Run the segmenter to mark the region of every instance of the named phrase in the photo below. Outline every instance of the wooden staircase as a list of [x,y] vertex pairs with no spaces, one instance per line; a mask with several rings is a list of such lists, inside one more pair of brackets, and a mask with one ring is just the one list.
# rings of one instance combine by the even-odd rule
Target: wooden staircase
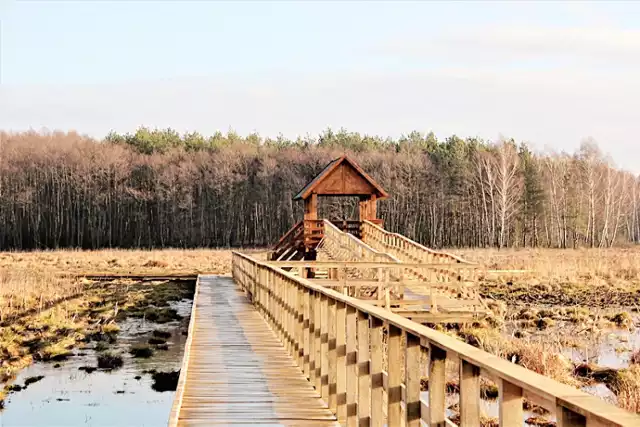
[[277,261],[299,260],[303,258],[304,254],[304,230],[303,221],[300,221],[292,227],[288,232],[283,235],[273,248],[269,257],[270,260]]

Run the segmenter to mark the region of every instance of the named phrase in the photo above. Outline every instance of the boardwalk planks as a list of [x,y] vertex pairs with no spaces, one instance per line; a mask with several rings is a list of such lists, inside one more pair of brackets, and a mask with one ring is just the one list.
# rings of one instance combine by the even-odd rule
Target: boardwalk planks
[[190,348],[185,351],[188,356],[188,374],[177,393],[182,396],[181,402],[169,424],[178,426],[239,424],[314,425],[322,426],[337,425],[335,418],[303,373],[261,316],[229,277],[201,276],[195,306]]

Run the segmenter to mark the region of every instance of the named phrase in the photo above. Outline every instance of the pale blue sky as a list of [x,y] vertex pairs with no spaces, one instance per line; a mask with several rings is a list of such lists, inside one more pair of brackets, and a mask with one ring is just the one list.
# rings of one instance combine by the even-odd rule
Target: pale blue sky
[[206,134],[232,127],[242,134],[254,131],[267,136],[316,134],[328,126],[394,137],[413,130],[495,139],[502,135],[529,141],[539,148],[574,149],[584,137],[592,137],[624,167],[640,172],[640,145],[635,136],[639,133],[640,3],[550,2],[456,2],[220,1],[58,1],[0,0],[0,128],[18,130],[32,128],[71,129],[101,137],[111,129],[130,132],[140,125],[196,130]]

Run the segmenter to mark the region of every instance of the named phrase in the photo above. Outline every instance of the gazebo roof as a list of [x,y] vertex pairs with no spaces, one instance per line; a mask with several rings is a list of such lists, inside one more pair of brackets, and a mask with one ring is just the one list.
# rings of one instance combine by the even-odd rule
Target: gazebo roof
[[374,180],[356,163],[346,155],[332,161],[301,190],[294,198],[294,200],[306,199],[313,193],[326,196],[356,196],[375,195],[377,199],[384,199],[388,197],[388,193]]

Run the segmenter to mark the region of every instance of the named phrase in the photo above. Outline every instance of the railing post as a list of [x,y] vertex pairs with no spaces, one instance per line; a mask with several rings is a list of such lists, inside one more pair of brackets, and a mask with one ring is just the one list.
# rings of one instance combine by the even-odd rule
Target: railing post
[[322,399],[326,402],[328,402],[329,394],[329,318],[329,301],[327,295],[321,295],[321,371],[321,393]]
[[293,357],[292,346],[291,331],[291,327],[292,319],[291,321],[290,296],[291,289],[288,285],[287,280],[284,280],[281,286],[281,290],[283,299],[283,313],[284,320],[283,322],[286,342],[286,348],[289,355]]
[[523,390],[519,386],[512,384],[502,378],[499,382],[499,392],[500,400],[499,413],[500,427],[509,427],[522,426],[523,422]]
[[374,427],[381,427],[384,425],[383,400],[383,346],[382,335],[383,321],[371,315],[371,329],[370,333],[371,353],[371,378],[372,382],[371,399],[371,425]]
[[289,287],[286,279],[280,283],[281,302],[282,306],[283,327],[285,339],[285,345],[288,353],[292,356],[291,345],[291,337],[290,332],[291,316],[289,302],[289,297],[290,287]]
[[347,417],[347,387],[346,374],[347,370],[346,359],[346,305],[342,302],[337,302],[336,307],[336,352],[337,358],[336,365],[337,371],[336,380],[337,416],[339,423],[345,424]]
[[460,360],[460,370],[459,374],[460,380],[460,396],[459,400],[460,412],[460,427],[472,427],[480,425],[480,369],[472,364],[464,360]]
[[588,423],[585,417],[572,411],[569,409],[560,405],[557,405],[556,410],[557,423],[557,427],[584,427],[588,425],[590,426],[593,424],[595,427],[603,425],[597,421],[593,423]]
[[275,273],[270,270],[268,280],[270,292],[270,314],[274,328],[279,338],[281,343],[285,344],[284,337],[281,326],[281,317],[282,311],[281,309],[277,292],[277,288],[278,288],[275,284]]
[[556,405],[556,417],[558,421],[558,427],[583,427],[590,426],[599,427],[603,425],[603,424],[596,420],[593,420],[593,422],[587,422],[587,419],[583,416],[572,411],[572,410],[561,405]]
[[387,403],[388,407],[387,414],[389,426],[400,426],[402,423],[402,390],[401,365],[399,362],[402,356],[402,345],[401,341],[402,333],[401,329],[393,325],[389,325],[388,330],[387,350],[388,374],[387,384],[388,382]]
[[336,300],[330,298],[328,302],[328,341],[329,363],[328,380],[329,378],[329,390],[328,405],[330,410],[335,414],[337,413],[337,342],[336,337],[337,333],[336,322],[337,315],[336,310]]
[[289,302],[289,323],[291,346],[291,355],[294,361],[298,364],[298,330],[298,323],[297,300],[297,286],[293,283],[288,283],[287,286],[288,290]]
[[446,367],[446,351],[434,345],[430,345],[429,354],[430,361],[429,366],[429,377],[428,381],[429,391],[429,425],[432,427],[445,427],[445,408],[446,386],[445,365]]
[[288,286],[289,290],[290,320],[291,353],[293,359],[300,367],[299,360],[299,352],[298,329],[299,325],[297,289],[297,285],[294,283],[289,283]]
[[313,340],[314,344],[313,347],[314,351],[313,364],[314,367],[313,372],[313,378],[312,383],[319,394],[322,392],[322,378],[321,365],[322,361],[321,350],[321,322],[322,324],[321,316],[322,312],[321,311],[322,304],[320,295],[313,291],[313,311],[314,327]]
[[358,379],[357,362],[357,320],[356,309],[351,306],[347,306],[346,319],[346,376],[347,420],[347,426],[358,426],[357,417],[358,413],[357,404]]
[[312,353],[311,346],[312,341],[311,334],[311,326],[313,321],[312,316],[311,299],[310,290],[306,288],[301,288],[303,295],[303,302],[304,306],[303,313],[303,360],[305,377],[309,380],[311,380],[311,376],[310,369]]
[[421,405],[420,400],[421,384],[421,377],[424,371],[424,364],[425,360],[423,353],[423,348],[420,342],[420,337],[407,332],[406,337],[405,366],[405,386],[406,390],[405,395],[405,423],[406,427],[419,427],[421,423]]
[[305,359],[304,355],[305,349],[305,332],[306,328],[305,323],[305,310],[304,291],[302,285],[295,284],[294,289],[296,300],[296,348],[298,364],[301,371],[308,377],[308,366],[305,366]]
[[371,386],[370,363],[369,332],[370,334],[369,323],[369,315],[358,310],[357,315],[357,339],[358,351],[357,355],[358,363],[358,423],[360,427],[366,427],[370,425],[371,419]]

